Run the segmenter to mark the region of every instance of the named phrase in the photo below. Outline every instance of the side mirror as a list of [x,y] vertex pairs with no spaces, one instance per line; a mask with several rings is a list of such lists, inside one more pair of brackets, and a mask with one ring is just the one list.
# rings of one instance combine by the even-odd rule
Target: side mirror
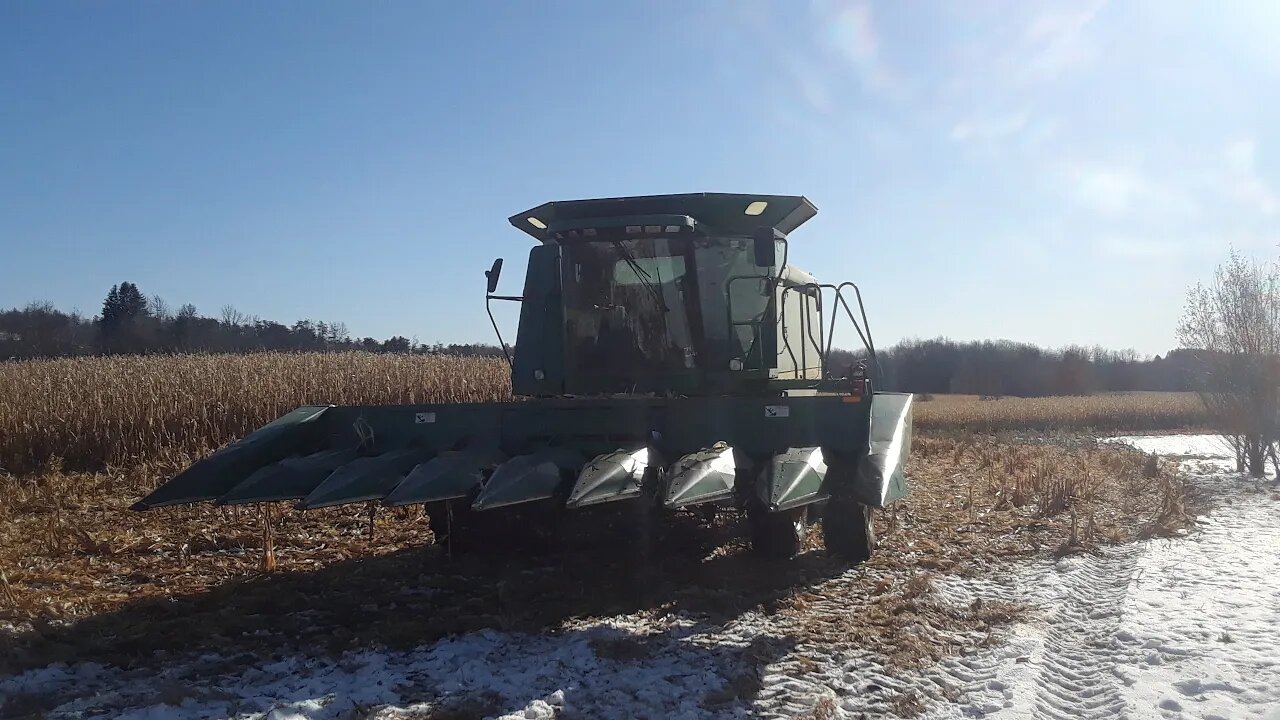
[[753,232],[753,254],[754,264],[758,267],[772,267],[776,261],[776,239],[774,227],[760,227]]
[[496,258],[490,269],[485,272],[487,280],[487,293],[492,294],[497,288],[503,264],[503,258]]

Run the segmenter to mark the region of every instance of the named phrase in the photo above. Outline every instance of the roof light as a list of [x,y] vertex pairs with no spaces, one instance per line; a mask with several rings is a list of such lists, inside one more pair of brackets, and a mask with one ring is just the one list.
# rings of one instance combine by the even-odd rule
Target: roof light
[[670,225],[665,226],[664,233],[677,233],[681,230],[680,226],[676,225]]
[[636,225],[629,225],[625,227],[625,232],[628,234],[633,234],[640,233],[642,229],[642,226]]
[[744,213],[749,216],[757,216],[762,214],[768,205],[767,201],[754,201],[747,206]]
[[649,225],[644,227],[644,231],[647,233],[657,233],[661,232],[661,226],[653,225]]
[[544,230],[548,227],[544,222],[536,217],[530,216],[526,218],[526,219],[529,224],[534,227],[540,230]]

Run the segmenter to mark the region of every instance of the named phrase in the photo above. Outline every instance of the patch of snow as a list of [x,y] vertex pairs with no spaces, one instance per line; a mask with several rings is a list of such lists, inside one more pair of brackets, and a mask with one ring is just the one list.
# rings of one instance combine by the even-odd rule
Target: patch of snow
[[[502,709],[497,718],[549,718],[564,710],[576,715],[669,718],[704,718],[703,699],[725,688],[726,679],[741,671],[738,648],[720,648],[696,631],[679,638],[633,635],[604,625],[579,631],[539,635],[482,631],[453,637],[410,652],[353,652],[334,660],[295,657],[265,663],[212,679],[189,667],[175,667],[143,678],[121,670],[104,671],[87,664],[70,668],[56,665],[0,680],[0,698],[26,694],[58,694],[73,691],[81,697],[51,709],[46,718],[114,717],[132,720],[182,718],[243,718],[247,720],[314,720],[349,717],[355,709],[379,706],[446,706],[453,702],[495,694]],[[652,643],[651,653],[617,660],[596,656],[591,640]],[[746,717],[746,707],[725,707],[723,717]],[[198,688],[186,696],[173,688]]]
[[1153,453],[1163,456],[1178,458],[1234,459],[1234,455],[1225,439],[1218,435],[1204,434],[1200,435],[1176,435],[1122,436],[1105,438],[1101,441],[1129,445],[1146,453]]
[[[1129,445],[1143,452],[1179,461],[1184,471],[1199,476],[1235,473],[1237,467],[1234,452],[1226,440],[1220,435],[1205,434],[1199,435],[1126,436],[1106,438],[1101,442]],[[1275,472],[1268,471],[1273,476]]]
[[[1172,540],[1153,540],[1109,550],[1099,556],[1076,556],[1053,563],[1033,563],[1018,571],[1015,582],[1023,599],[1043,608],[1041,621],[1021,627],[1008,646],[981,653],[969,661],[982,667],[994,660],[996,681],[965,687],[960,702],[934,705],[925,717],[944,718],[999,716],[1068,718],[1280,718],[1280,504],[1257,490],[1256,483],[1235,472],[1234,455],[1219,437],[1218,436],[1127,437],[1113,440],[1181,461],[1187,475],[1215,498],[1215,506],[1188,537]],[[1007,598],[966,580],[947,579],[962,591]],[[999,712],[980,711],[975,702],[997,702],[996,688],[1007,700]],[[1019,647],[1027,654],[1008,661]]]

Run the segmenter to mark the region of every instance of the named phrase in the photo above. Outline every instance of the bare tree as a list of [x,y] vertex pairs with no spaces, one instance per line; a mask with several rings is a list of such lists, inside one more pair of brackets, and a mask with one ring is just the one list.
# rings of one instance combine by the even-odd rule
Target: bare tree
[[1200,394],[1216,428],[1236,451],[1238,469],[1259,478],[1264,475],[1267,457],[1276,461],[1276,444],[1280,437],[1280,426],[1277,422],[1280,403],[1280,265],[1253,263],[1233,250],[1227,262],[1218,267],[1210,285],[1197,284],[1188,294],[1187,306],[1178,330],[1179,343],[1196,354],[1202,374],[1199,380]]
[[220,312],[222,324],[231,327],[241,326],[246,324],[250,320],[245,314],[237,310],[234,306],[227,304],[222,307]]
[[328,340],[333,343],[346,345],[350,342],[350,334],[347,327],[343,322],[336,321],[328,323],[329,336]]
[[162,320],[168,320],[172,317],[169,305],[160,294],[156,293],[146,302],[151,315],[156,318]]

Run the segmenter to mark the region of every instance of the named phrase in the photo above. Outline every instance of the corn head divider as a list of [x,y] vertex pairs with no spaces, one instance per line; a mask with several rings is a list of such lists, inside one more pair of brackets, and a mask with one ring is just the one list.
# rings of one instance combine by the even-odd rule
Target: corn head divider
[[[550,203],[512,217],[512,224],[541,241],[530,254],[523,296],[494,296],[502,261],[490,269],[487,299],[522,302],[512,369],[513,402],[403,406],[303,406],[194,464],[133,506],[137,511],[207,500],[224,505],[293,500],[301,511],[350,503],[425,504],[434,529],[445,529],[459,513],[510,514],[514,524],[537,508],[551,513],[625,502],[653,517],[695,506],[732,505],[744,510],[753,547],[772,556],[798,552],[806,523],[820,518],[828,549],[858,561],[869,557],[876,543],[871,514],[907,493],[903,467],[911,442],[911,395],[874,391],[875,352],[860,293],[851,283],[824,285],[787,264],[788,234],[817,211],[804,197],[695,194]],[[829,367],[837,305],[865,347],[864,360],[850,368]],[[830,331],[822,320],[824,292],[834,296]],[[858,316],[841,291],[853,287]]]

